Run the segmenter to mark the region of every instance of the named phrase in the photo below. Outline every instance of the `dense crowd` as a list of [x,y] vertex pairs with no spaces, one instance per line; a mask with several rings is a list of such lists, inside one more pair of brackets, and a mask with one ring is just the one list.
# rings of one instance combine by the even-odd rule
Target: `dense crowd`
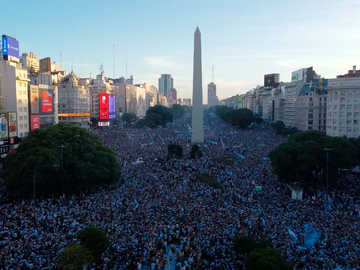
[[[268,156],[270,151],[285,140],[268,129],[237,130],[215,117],[205,121],[205,143],[201,148],[204,155],[201,159],[188,159],[190,151],[189,135],[173,132],[177,130],[186,131],[187,125],[183,119],[176,122],[175,127],[153,129],[149,130],[117,127],[93,131],[106,145],[114,150],[122,168],[123,180],[121,184],[70,197],[68,206],[63,207],[59,198],[38,200],[36,204],[36,223],[34,219],[34,206],[32,201],[9,202],[2,189],[0,212],[0,269],[58,269],[58,253],[68,244],[78,242],[76,238],[78,231],[92,224],[107,231],[110,239],[110,246],[101,259],[100,265],[92,265],[93,269],[244,269],[245,257],[232,251],[232,240],[237,235],[247,235],[259,240],[266,234],[285,258],[293,262],[296,269],[334,269],[339,266],[345,269],[360,269],[360,235],[359,214],[355,209],[360,189],[355,185],[334,191],[331,195],[332,206],[327,208],[324,193],[314,197],[305,195],[302,201],[292,201],[284,186],[273,174]],[[322,233],[316,244],[312,248],[303,249],[305,223]],[[182,145],[185,158],[166,160],[167,146],[170,142]],[[222,185],[223,189],[215,189],[197,180],[196,174],[208,173]],[[294,240],[287,228],[291,229],[298,239]],[[262,192],[255,191],[254,186],[262,186]],[[233,164],[224,162],[225,158],[234,160]]]

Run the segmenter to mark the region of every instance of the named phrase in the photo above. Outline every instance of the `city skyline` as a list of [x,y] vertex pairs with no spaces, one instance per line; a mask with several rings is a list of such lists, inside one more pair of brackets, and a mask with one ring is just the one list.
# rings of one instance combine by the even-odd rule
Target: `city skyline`
[[[128,3],[109,1],[103,15],[98,12],[100,6],[83,1],[77,1],[73,3],[56,2],[56,10],[64,11],[59,19],[53,11],[55,4],[45,1],[37,1],[31,4],[21,0],[18,5],[7,5],[7,10],[0,19],[0,24],[5,25],[1,33],[17,38],[20,43],[20,54],[34,52],[38,58],[51,57],[52,61],[60,62],[60,53],[62,58],[63,69],[69,72],[73,69],[79,76],[88,77],[92,72],[92,77],[100,73],[99,66],[103,64],[106,77],[113,77],[113,44],[115,48],[116,69],[115,77],[134,75],[136,84],[147,82],[156,86],[160,74],[172,74],[179,97],[190,98],[192,91],[192,35],[194,27],[198,26],[202,30],[203,56],[203,89],[212,79],[212,65],[215,65],[215,81],[220,99],[243,93],[263,83],[263,74],[280,73],[280,81],[291,81],[291,71],[311,66],[323,77],[333,78],[350,70],[359,56],[358,46],[360,38],[354,35],[360,28],[352,21],[360,7],[360,3],[354,0],[348,1],[344,4],[334,0],[313,2],[308,0],[302,1],[301,5],[280,0],[269,3],[263,0],[256,0],[250,4],[237,1],[227,1],[223,2],[211,1],[205,7],[198,2],[185,1],[165,5],[160,1]],[[41,18],[24,24],[30,9],[33,17]],[[203,91],[205,102],[207,99],[207,92]],[[96,17],[95,23],[90,23]]]

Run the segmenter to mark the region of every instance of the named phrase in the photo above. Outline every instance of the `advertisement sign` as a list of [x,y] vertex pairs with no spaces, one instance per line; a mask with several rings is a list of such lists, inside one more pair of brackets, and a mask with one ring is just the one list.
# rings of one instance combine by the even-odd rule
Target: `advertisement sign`
[[31,102],[30,106],[31,114],[39,114],[39,90],[37,86],[30,86],[30,102]]
[[40,115],[31,115],[31,131],[35,130],[36,129],[40,128]]
[[109,119],[115,119],[116,113],[116,99],[115,95],[109,94]]
[[10,37],[3,35],[2,38],[2,46],[3,56],[12,56],[14,57],[19,58],[19,42],[16,40]]
[[101,120],[105,120],[109,119],[109,94],[106,94],[103,93],[99,94],[100,99],[99,104],[100,102],[100,113],[99,117]]
[[0,112],[0,140],[2,140],[7,139],[9,134],[8,133],[8,113],[6,112]]
[[41,126],[50,125],[51,125],[55,123],[55,117],[52,115],[48,116],[41,116],[40,118],[40,122]]
[[47,90],[49,91],[43,91],[41,92],[42,104],[42,113],[53,113],[53,91],[51,90]]
[[9,136],[10,138],[17,137],[17,113],[15,112],[9,112],[8,116],[9,118]]
[[3,139],[5,140],[0,140],[0,153],[1,155],[9,153],[9,139]]
[[108,122],[98,122],[98,126],[110,126],[110,122],[106,121]]

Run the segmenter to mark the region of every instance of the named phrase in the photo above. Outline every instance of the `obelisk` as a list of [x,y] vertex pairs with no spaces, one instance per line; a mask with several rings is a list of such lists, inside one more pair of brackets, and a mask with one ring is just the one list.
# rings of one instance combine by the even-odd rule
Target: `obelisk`
[[201,48],[201,34],[199,29],[197,26],[194,36],[194,52],[193,75],[193,95],[192,118],[192,132],[191,143],[204,143],[203,113],[203,108],[202,85],[202,71]]

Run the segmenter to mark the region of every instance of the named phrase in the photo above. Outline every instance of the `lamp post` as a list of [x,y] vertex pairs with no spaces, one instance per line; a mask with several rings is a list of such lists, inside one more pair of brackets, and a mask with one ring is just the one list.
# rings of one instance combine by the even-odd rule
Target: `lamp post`
[[58,167],[61,165],[55,164],[51,165],[40,165],[35,167],[34,170],[34,177],[33,181],[34,193],[34,221],[36,225],[36,207],[35,209],[36,205],[36,170],[41,167]]
[[[64,165],[63,158],[63,151],[64,145],[60,145],[62,146],[58,146],[56,147],[61,148],[61,165],[63,171],[64,168],[63,163]],[[64,197],[64,185],[63,176],[62,178],[62,189],[63,199]]]
[[327,153],[327,196],[328,208],[329,206],[329,151],[332,151],[333,149],[326,148],[324,149]]

